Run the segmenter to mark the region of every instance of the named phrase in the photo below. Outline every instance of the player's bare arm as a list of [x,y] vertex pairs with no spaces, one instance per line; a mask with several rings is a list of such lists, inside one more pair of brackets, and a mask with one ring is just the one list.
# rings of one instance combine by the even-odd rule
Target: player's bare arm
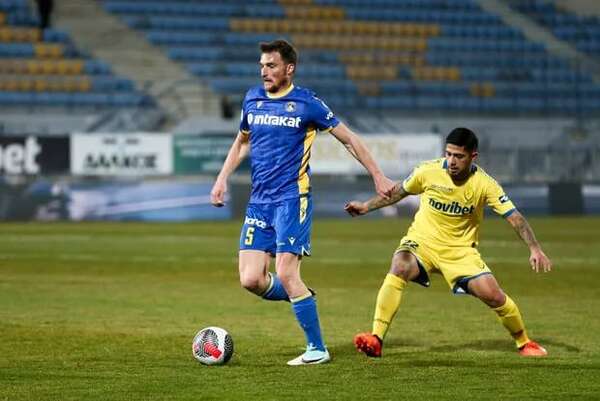
[[549,258],[543,252],[540,245],[535,236],[533,230],[523,215],[520,212],[516,211],[506,218],[506,219],[512,226],[519,236],[529,248],[531,254],[529,259],[532,269],[539,273],[541,267],[545,273],[552,269],[552,264]]
[[344,209],[353,217],[359,216],[381,208],[398,202],[410,194],[405,191],[401,183],[396,183],[388,199],[378,195],[365,202],[356,201],[352,201],[346,204]]
[[249,150],[249,137],[239,132],[231,147],[225,160],[222,168],[215,182],[211,191],[211,203],[215,206],[220,207],[224,205],[224,201],[227,188],[227,180],[230,175],[239,165],[247,155]]
[[378,194],[384,198],[389,198],[394,187],[395,183],[385,176],[377,164],[366,146],[359,136],[350,130],[345,124],[340,122],[338,125],[331,130],[332,135],[342,143],[353,157],[355,157],[365,168],[373,178],[377,194]]

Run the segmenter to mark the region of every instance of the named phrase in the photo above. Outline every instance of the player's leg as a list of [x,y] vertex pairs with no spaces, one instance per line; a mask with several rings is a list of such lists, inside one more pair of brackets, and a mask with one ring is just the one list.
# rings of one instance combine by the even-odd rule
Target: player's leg
[[400,251],[395,253],[392,259],[390,270],[386,276],[377,297],[372,333],[383,340],[392,320],[399,308],[403,291],[406,286],[407,282],[412,280],[418,277],[420,272],[418,266],[416,257],[412,253],[405,251]]
[[269,284],[268,269],[270,262],[270,255],[264,251],[254,250],[239,250],[239,273],[240,283],[243,288],[257,295],[262,295],[266,290]]
[[277,237],[276,271],[286,291],[289,295],[293,311],[300,326],[305,334],[307,345],[306,352],[287,363],[290,365],[299,365],[325,363],[329,361],[330,357],[322,337],[316,301],[314,294],[305,284],[301,278],[300,271],[301,257],[310,255],[310,235],[312,219],[312,199],[308,196],[281,202],[276,210],[275,227]]
[[522,355],[527,356],[543,356],[547,354],[546,350],[528,338],[521,314],[517,305],[510,297],[503,292],[493,274],[482,274],[468,281],[467,287],[469,293],[475,296],[491,308],[496,313],[499,320],[508,331],[515,341],[517,347]]
[[306,352],[294,359],[288,362],[289,365],[295,365],[314,364],[327,362],[331,359],[323,340],[317,308],[316,300],[314,296],[303,282],[300,275],[300,257],[292,253],[284,252],[282,253],[277,253],[276,262],[276,270],[286,290],[290,297],[293,311],[300,326],[304,332],[307,345]]
[[403,291],[408,281],[414,280],[418,278],[420,273],[416,257],[410,252],[406,250],[399,250],[393,256],[389,273],[386,276],[382,285],[379,290],[377,297],[372,330],[372,333],[361,333],[356,335],[354,341],[355,345],[359,351],[364,352],[367,356],[377,357],[381,356],[382,343],[390,324],[394,317],[400,306]]
[[245,220],[241,230],[240,238],[239,267],[240,284],[247,290],[268,300],[277,301],[281,300],[290,301],[281,282],[277,276],[269,272],[270,260],[276,249],[275,238],[275,232],[270,223],[272,219],[272,209],[271,205],[260,205],[248,204]]

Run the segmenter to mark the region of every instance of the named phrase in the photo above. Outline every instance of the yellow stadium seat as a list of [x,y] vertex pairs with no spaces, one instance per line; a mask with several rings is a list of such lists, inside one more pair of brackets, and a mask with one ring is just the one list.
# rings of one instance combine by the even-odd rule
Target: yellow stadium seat
[[77,61],[71,61],[70,63],[72,74],[82,74],[84,71],[84,62],[79,60],[75,60]]
[[455,67],[451,67],[453,68],[450,68],[449,73],[448,80],[455,81],[459,81],[461,78],[460,69]]
[[28,74],[34,75],[39,73],[40,69],[40,65],[37,61],[33,60],[27,60],[26,63],[25,69],[25,73]]
[[380,78],[387,80],[393,80],[397,79],[397,67],[394,65],[390,66],[385,66],[382,70],[382,74]]
[[344,10],[338,7],[318,6],[291,6],[285,8],[286,16],[291,19],[333,19],[340,20],[344,18]]
[[42,35],[41,30],[36,28],[31,28],[33,29],[29,29],[26,35],[30,40],[28,41],[34,42],[38,42],[42,40]]
[[42,72],[41,73],[46,75],[50,75],[54,74],[56,70],[56,66],[53,60],[43,60],[41,63],[41,67]]
[[279,20],[271,19],[263,19],[265,20],[260,20],[259,27],[261,32],[280,32],[282,28],[282,25]]
[[63,85],[62,81],[60,81],[52,79],[46,79],[45,82],[46,86],[44,91],[46,92],[63,91]]
[[91,89],[91,81],[86,77],[79,78],[71,78],[67,79],[62,82],[63,90],[70,92],[89,92]]
[[308,46],[307,43],[308,42],[305,35],[304,35],[297,34],[292,36],[292,41],[296,47],[301,48],[305,48],[310,47],[312,46]]
[[394,25],[396,24],[388,23],[381,23],[379,24],[372,24],[370,25],[374,28],[371,29],[375,29],[377,34],[387,36],[394,35]]
[[293,21],[287,20],[266,20],[268,21],[267,26],[268,32],[281,33],[289,33],[293,32],[294,28],[294,26]]
[[475,83],[470,86],[470,92],[472,96],[479,97],[481,96],[481,86],[479,83]]
[[34,82],[30,79],[21,79],[19,83],[19,88],[21,91],[28,92],[32,91],[34,87]]
[[39,58],[58,58],[62,57],[63,53],[63,49],[61,45],[36,44],[34,47],[35,51],[35,55]]
[[14,71],[16,65],[14,61],[12,60],[4,60],[0,59],[0,74],[5,74],[10,73]]
[[495,95],[495,88],[493,84],[488,82],[482,84],[480,88],[482,97],[494,97]]
[[7,42],[39,42],[41,38],[41,33],[39,29],[21,28],[8,27],[0,28],[0,41]]
[[10,29],[6,28],[2,28],[1,30],[0,28],[0,41],[3,42],[10,42],[12,39],[12,37]]
[[359,80],[356,84],[360,95],[365,96],[377,96],[381,94],[381,86],[379,82],[370,80],[364,81]]
[[79,81],[79,90],[82,92],[87,92],[91,91],[92,87],[92,83],[90,79],[86,77]]
[[437,24],[430,24],[429,27],[428,36],[439,36],[441,31],[441,29],[439,25]]
[[372,35],[374,34],[373,30],[371,26],[368,22],[358,21],[351,21],[353,22],[348,21],[344,30],[344,34],[349,35],[359,36]]
[[421,67],[425,65],[425,58],[422,56],[414,56],[410,58],[409,64],[417,67]]
[[315,32],[320,34],[333,35],[343,35],[348,34],[350,28],[348,26],[346,22],[341,22],[331,23],[330,21],[314,20],[317,24],[316,30]]
[[55,67],[56,71],[57,74],[62,75],[69,75],[73,74],[73,70],[72,65],[69,61],[63,60],[57,62]]
[[300,28],[294,31],[299,33],[303,32],[302,27],[303,24],[304,26],[304,32],[312,34],[315,34],[319,32],[323,29],[323,24],[319,21],[311,20],[309,20],[302,23],[304,21],[298,21],[301,23],[299,24]]
[[18,91],[20,86],[19,83],[19,81],[14,79],[8,79],[8,80],[4,82],[4,86],[5,90],[10,91]]
[[235,32],[242,31],[243,31],[242,25],[243,27],[243,22],[239,19],[235,18],[231,18],[229,21],[229,26],[230,30]]
[[358,79],[358,75],[357,73],[358,67],[356,66],[351,65],[346,67],[346,75],[351,79]]
[[47,91],[49,85],[45,78],[38,78],[34,80],[34,90],[38,92],[43,92]]

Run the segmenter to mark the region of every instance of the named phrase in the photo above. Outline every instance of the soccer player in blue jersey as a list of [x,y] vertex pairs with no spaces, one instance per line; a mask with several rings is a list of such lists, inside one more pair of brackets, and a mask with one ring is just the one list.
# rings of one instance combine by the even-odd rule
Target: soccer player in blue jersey
[[[211,191],[211,202],[216,206],[223,206],[229,176],[246,156],[250,155],[252,189],[240,238],[239,265],[240,282],[245,289],[268,300],[291,302],[293,311],[306,337],[307,345],[305,353],[287,362],[291,366],[326,363],[331,359],[322,337],[314,294],[300,278],[300,264],[303,256],[309,256],[311,251],[310,237],[312,214],[309,159],[312,145],[318,130],[332,133],[367,170],[373,178],[376,192],[386,199],[395,185],[382,172],[359,137],[337,119],[332,111],[310,90],[296,86],[292,82],[297,63],[297,51],[284,39],[267,43],[261,43],[260,69],[263,85],[249,89],[243,102],[240,129]],[[268,272],[272,256],[274,256],[276,275]]]

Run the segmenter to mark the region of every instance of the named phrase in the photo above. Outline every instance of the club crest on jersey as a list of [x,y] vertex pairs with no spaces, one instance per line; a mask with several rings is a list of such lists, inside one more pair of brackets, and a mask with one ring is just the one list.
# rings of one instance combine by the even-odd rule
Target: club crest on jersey
[[296,109],[296,103],[294,102],[287,102],[285,108],[286,111],[290,113],[295,111]]
[[248,125],[261,125],[278,126],[294,128],[300,128],[301,117],[295,117],[279,116],[267,114],[262,114],[256,115],[249,113],[247,117]]

